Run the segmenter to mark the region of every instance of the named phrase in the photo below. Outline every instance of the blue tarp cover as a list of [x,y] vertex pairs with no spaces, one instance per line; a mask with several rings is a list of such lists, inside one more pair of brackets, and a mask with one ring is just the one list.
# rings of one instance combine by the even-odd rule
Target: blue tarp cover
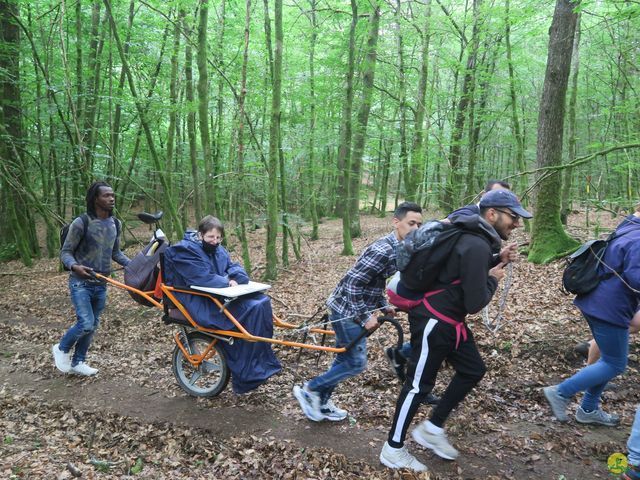
[[[216,288],[227,287],[231,278],[241,284],[249,283],[249,276],[239,264],[232,262],[228,252],[220,245],[213,254],[205,253],[193,230],[185,233],[183,240],[167,249],[165,255],[163,278],[167,285],[186,287],[193,285]],[[258,387],[270,377],[281,370],[281,366],[268,342],[251,342],[235,339],[233,346],[221,341],[221,345],[225,352],[232,375],[232,385],[235,393],[245,393]],[[227,307],[236,319],[253,335],[272,338],[273,334],[273,320],[270,299],[262,294],[252,294],[235,300]],[[221,312],[214,302],[206,297],[176,292],[176,296],[197,323],[205,327],[229,330],[235,329],[234,324]]]

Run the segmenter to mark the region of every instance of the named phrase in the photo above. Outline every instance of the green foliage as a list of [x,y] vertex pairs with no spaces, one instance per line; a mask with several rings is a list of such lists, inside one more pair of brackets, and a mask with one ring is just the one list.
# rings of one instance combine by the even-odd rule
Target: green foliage
[[[198,95],[191,101],[186,100],[185,49],[188,43],[197,55],[196,18],[193,2],[146,2],[137,6],[129,27],[129,2],[111,2],[118,34],[125,45],[134,83],[151,131],[147,138],[142,130],[141,118],[128,82],[121,83],[123,63],[106,24],[103,4],[97,18],[92,17],[92,2],[82,2],[79,10],[54,8],[46,0],[18,1],[21,28],[19,85],[24,138],[17,139],[25,154],[18,189],[38,215],[34,223],[42,225],[42,218],[69,218],[81,206],[87,183],[101,177],[115,184],[121,216],[140,208],[142,199],[149,210],[164,208],[170,193],[180,208],[179,217],[195,223],[192,212],[193,191],[216,192],[217,204],[204,205],[205,212],[229,219],[235,217],[231,200],[237,187],[238,103],[245,3],[239,2],[221,2],[211,2],[207,35],[211,154],[204,158],[197,118],[193,142],[200,185],[193,185],[187,117],[198,108]],[[469,169],[471,127],[479,129],[474,183],[481,184],[488,178],[509,178],[521,192],[534,180],[519,177],[511,114],[510,78],[505,45],[505,22],[509,22],[516,110],[524,137],[524,168],[535,170],[538,107],[546,65],[547,39],[554,2],[511,0],[508,20],[503,2],[480,2],[479,42],[472,101],[474,126],[467,114],[460,139],[461,160],[454,173],[449,170],[451,134],[464,76],[473,19],[472,2],[448,2],[446,11],[436,2],[402,2],[400,15],[395,15],[396,3],[381,3],[381,21],[370,123],[363,153],[362,181],[367,203],[378,194],[372,211],[387,210],[395,198],[401,199],[407,194],[400,163],[401,121],[404,117],[405,149],[411,155],[416,130],[423,131],[422,150],[415,153],[417,165],[416,185],[422,203],[435,204],[452,173],[464,179]],[[284,49],[282,66],[281,148],[288,210],[310,221],[309,191],[320,214],[331,215],[336,199],[337,154],[351,14],[345,2],[330,0],[316,7],[313,29],[310,1],[283,4]],[[640,40],[640,7],[634,2],[587,2],[583,4],[576,110],[576,153],[580,156],[614,145],[640,141],[636,94],[640,88],[635,47]],[[244,176],[249,187],[242,198],[252,217],[266,219],[271,82],[262,3],[252,5],[244,126]],[[639,193],[640,148],[629,148],[572,169],[571,199],[586,200],[587,175],[599,198],[629,204]],[[368,21],[362,17],[356,29],[354,113],[360,107]],[[172,32],[180,7],[186,11],[178,49],[178,100],[170,99]],[[414,125],[421,67],[421,48],[429,34],[424,124]],[[169,112],[177,115],[173,163],[166,166]],[[0,262],[17,257],[16,245],[0,246]],[[402,35],[404,66],[400,73],[398,59],[398,35]],[[314,41],[313,98],[311,92],[310,52]],[[362,16],[371,12],[371,3],[357,1]],[[0,42],[0,56],[17,48]],[[6,180],[0,181],[0,198],[6,199]],[[160,173],[166,177],[171,192],[161,186]],[[401,72],[406,95],[399,97]],[[158,152],[159,164],[153,162],[151,146]],[[197,85],[199,71],[193,63],[193,80]],[[92,43],[91,31],[95,26],[98,42]],[[274,20],[273,2],[269,2],[269,17]],[[6,216],[0,208],[0,224],[5,225]],[[95,123],[90,122],[92,104],[95,108]],[[462,202],[478,192],[466,192]],[[271,213],[269,223],[282,216]],[[307,162],[313,149],[313,165]],[[380,168],[388,158],[388,170]]]
[[0,262],[5,262],[19,258],[17,247],[15,243],[0,245]]

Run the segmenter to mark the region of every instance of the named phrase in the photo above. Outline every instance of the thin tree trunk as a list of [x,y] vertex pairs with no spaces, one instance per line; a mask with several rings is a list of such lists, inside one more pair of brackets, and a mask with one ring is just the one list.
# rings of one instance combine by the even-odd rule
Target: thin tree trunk
[[340,204],[344,205],[342,212],[343,240],[343,246],[342,255],[353,255],[353,249],[351,236],[350,211],[349,205],[350,193],[351,155],[352,127],[352,120],[351,122],[353,99],[353,81],[355,66],[355,35],[358,19],[358,13],[356,0],[351,0],[352,18],[349,31],[348,56],[347,70],[345,81],[345,95],[343,106],[341,133],[338,155],[338,166],[342,165],[342,179],[343,191],[338,193],[340,197]]
[[[581,16],[582,15],[578,14],[573,44],[571,67],[571,90],[568,105],[568,157],[567,161],[570,162],[577,157],[577,133],[576,110],[578,84],[579,62],[580,24]],[[562,224],[566,226],[569,215],[571,211],[571,194],[574,170],[569,167],[563,171],[562,202],[561,211],[560,215]]]
[[210,132],[208,119],[209,107],[209,78],[207,64],[208,47],[207,46],[207,39],[209,0],[202,0],[200,6],[198,30],[197,65],[199,76],[197,85],[198,97],[198,110],[199,126],[204,165],[205,169],[205,201],[207,208],[217,210],[218,205],[217,182],[214,176],[215,169],[211,152]]
[[134,80],[129,67],[113,16],[109,0],[103,0],[107,10],[117,48],[122,62],[122,66],[126,73],[132,97],[133,97],[140,120],[142,124],[150,154],[165,193],[164,198],[164,202],[169,211],[170,220],[175,225],[179,225],[181,232],[185,228],[181,223],[175,204],[175,199],[167,194],[170,190],[166,177],[163,166],[156,151],[152,133],[146,117],[145,109],[137,94]]
[[350,211],[351,223],[351,237],[360,237],[361,231],[359,213],[361,174],[361,168],[366,138],[366,133],[371,107],[377,55],[377,46],[380,18],[380,8],[375,0],[371,3],[373,10],[370,16],[366,55],[362,67],[362,94],[360,106],[357,115],[355,133],[353,141],[353,151],[351,159]]
[[462,89],[456,111],[456,115],[451,137],[449,157],[449,174],[446,185],[444,200],[444,208],[448,211],[452,210],[459,204],[459,195],[461,184],[461,167],[460,163],[461,159],[462,141],[467,110],[472,99],[475,86],[476,64],[479,41],[479,32],[480,8],[481,0],[473,0],[473,13],[474,17],[471,44],[467,59],[466,67]]
[[311,241],[319,239],[318,232],[318,213],[316,192],[316,188],[314,180],[315,174],[315,153],[316,107],[315,76],[315,51],[318,34],[318,29],[316,13],[316,4],[317,0],[310,0],[310,10],[311,33],[309,59],[309,146],[307,178],[304,180],[308,186],[308,191],[310,196],[309,203],[310,216],[312,221]]
[[240,94],[238,100],[238,108],[239,112],[238,119],[237,137],[238,141],[237,152],[237,168],[238,180],[236,183],[235,202],[233,209],[238,213],[236,223],[239,238],[241,242],[244,267],[247,272],[251,272],[252,268],[250,255],[246,233],[245,214],[245,207],[246,203],[245,198],[246,193],[244,171],[244,114],[245,102],[247,91],[247,70],[250,35],[251,15],[251,0],[246,0],[245,9],[244,40],[243,57],[241,71],[241,75]]
[[[402,177],[405,183],[405,195],[408,198],[413,198],[415,193],[412,182],[413,178],[409,170],[407,142],[407,117],[406,112],[407,108],[406,97],[406,82],[404,58],[404,51],[403,38],[401,24],[402,17],[401,6],[401,0],[397,0],[394,16],[394,24],[396,31],[396,41],[398,64],[398,97],[400,121],[399,126],[399,160],[403,173]],[[399,194],[398,190],[395,194]]]
[[[121,70],[116,93],[116,102],[110,141],[111,167],[108,172],[110,176],[116,176],[118,162],[119,156],[120,128],[122,113],[122,98],[126,77],[124,70]],[[128,25],[126,41],[124,47],[124,53],[127,57],[130,43],[132,26],[135,13],[134,4],[135,0],[131,0],[129,7]],[[118,191],[118,183],[117,179],[114,185],[114,190]]]
[[271,281],[277,277],[277,259],[276,242],[278,226],[278,183],[277,179],[278,163],[278,154],[281,107],[282,64],[283,42],[282,9],[282,0],[274,0],[275,53],[274,53],[270,129],[268,166],[267,171],[268,175],[267,198],[267,235],[266,254],[267,260],[265,278]]
[[[216,113],[216,128],[214,152],[214,175],[218,175],[221,168],[222,160],[222,136],[224,124],[224,85],[225,81],[223,75],[219,75],[217,86]],[[220,0],[220,10],[219,15],[217,44],[216,49],[217,61],[220,69],[224,63],[224,50],[225,32],[226,10],[226,0]]]
[[[189,145],[189,154],[194,196],[194,208],[195,220],[198,221],[203,217],[201,194],[197,156],[196,119],[196,114],[193,108],[194,102],[193,62],[193,56],[191,42],[185,41],[185,67],[186,97],[187,103],[190,107],[187,114],[187,134]],[[187,23],[185,15],[182,14],[184,29],[189,37],[190,29]]]
[[405,177],[406,199],[410,201],[418,201],[417,190],[417,183],[423,176],[419,174],[424,170],[424,157],[423,140],[425,132],[424,121],[426,110],[425,102],[428,79],[429,57],[429,53],[431,32],[430,28],[431,20],[431,0],[425,1],[425,20],[424,29],[421,33],[422,46],[421,50],[420,69],[420,74],[416,98],[414,132],[408,171],[409,175]]
[[[510,0],[505,0],[505,37],[509,78],[509,85],[512,127],[514,141],[516,145],[516,154],[515,163],[520,172],[524,171],[526,168],[524,161],[524,136],[520,124],[517,108],[517,100],[515,75],[514,70],[514,65],[512,57],[511,34],[510,26],[511,22],[509,14]],[[526,190],[527,180],[524,176],[518,178],[518,186],[520,191]]]
[[387,204],[388,190],[388,185],[389,181],[391,160],[392,150],[393,149],[391,140],[386,140],[384,143],[384,149],[385,153],[383,166],[380,193],[380,216],[383,217],[386,215]]
[[100,16],[101,4],[100,0],[94,0],[92,6],[91,31],[89,45],[89,57],[88,70],[90,74],[86,83],[87,88],[85,94],[84,104],[83,133],[83,143],[86,149],[86,154],[85,158],[87,162],[89,172],[93,171],[95,132],[95,127],[100,79],[100,69],[101,65],[100,58],[107,28],[102,29],[102,34],[100,37]]
[[[174,194],[177,192],[171,178],[174,167],[174,148],[177,125],[178,93],[178,58],[180,47],[181,26],[183,22],[183,11],[180,10],[174,24],[173,41],[173,48],[171,56],[171,64],[169,94],[169,122],[167,135],[166,154],[165,166],[167,174],[167,183],[169,190],[167,194],[173,198],[180,198]],[[172,225],[172,234],[173,238],[178,238],[182,234],[181,227],[182,222]]]

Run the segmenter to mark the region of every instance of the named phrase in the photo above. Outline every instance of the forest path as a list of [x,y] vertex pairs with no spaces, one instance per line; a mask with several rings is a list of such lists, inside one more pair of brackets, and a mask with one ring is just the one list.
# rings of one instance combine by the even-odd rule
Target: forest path
[[[222,443],[232,438],[268,435],[291,445],[294,449],[311,451],[324,448],[343,455],[351,462],[364,462],[377,470],[381,468],[377,457],[386,436],[386,428],[362,426],[356,421],[314,423],[278,411],[268,405],[246,408],[224,405],[217,407],[202,405],[195,399],[186,395],[167,397],[161,388],[152,388],[125,381],[121,378],[97,375],[89,378],[61,374],[51,364],[49,372],[42,374],[20,368],[12,358],[28,355],[29,351],[19,351],[9,345],[0,356],[0,389],[5,395],[27,399],[27,403],[39,404],[88,413],[112,414],[145,425],[169,424],[175,427],[195,429],[202,438],[212,438]],[[474,448],[467,452],[463,447],[461,459],[457,462],[444,461],[408,440],[408,447],[440,478],[511,478],[528,479],[551,478],[579,479],[607,477],[594,472],[594,466],[587,455],[577,457],[549,452],[547,458],[534,454],[515,456],[503,455],[498,452],[489,456]],[[513,423],[504,424],[501,432],[471,433],[455,439],[456,444],[471,446],[478,445],[491,446],[498,437],[512,437],[511,441],[517,443],[529,437],[542,438],[549,428],[555,432],[563,427],[550,420],[552,426],[522,422],[516,419]],[[627,432],[623,430],[591,428],[573,432],[581,437],[582,442],[594,446],[602,442],[624,442]],[[9,317],[6,312],[0,312],[0,325],[19,325],[21,321]],[[35,319],[28,324],[41,323]]]
[[[399,384],[385,360],[384,349],[395,341],[390,328],[385,326],[369,339],[369,366],[362,374],[341,384],[334,394],[335,403],[349,411],[354,420],[319,424],[307,421],[291,393],[292,386],[321,373],[332,361],[334,356],[278,346],[273,347],[284,369],[261,387],[245,395],[234,395],[230,387],[212,400],[188,397],[177,385],[171,371],[172,329],[163,324],[157,311],[138,306],[125,292],[111,287],[107,306],[90,352],[89,362],[101,370],[97,377],[89,379],[62,375],[52,366],[51,347],[74,319],[65,274],[59,272],[57,259],[42,259],[31,269],[14,262],[0,266],[0,430],[5,437],[0,445],[0,477],[6,478],[19,469],[29,478],[51,478],[56,468],[60,479],[68,460],[82,466],[88,478],[119,479],[128,472],[122,464],[106,474],[87,462],[89,454],[130,463],[143,458],[144,468],[136,478],[261,479],[412,478],[380,467],[378,456],[392,421]],[[583,360],[570,353],[571,347],[589,336],[588,328],[569,298],[557,291],[562,262],[541,266],[527,263],[524,258],[514,266],[513,282],[504,313],[503,329],[495,336],[482,327],[481,318],[470,316],[469,324],[489,371],[482,381],[456,410],[446,425],[451,442],[462,452],[458,462],[445,462],[408,439],[407,447],[441,479],[575,479],[614,478],[607,470],[607,458],[613,453],[626,451],[625,445],[640,394],[640,348],[632,342],[628,372],[616,382],[621,388],[605,394],[604,409],[623,415],[620,428],[590,427],[571,422],[563,425],[552,419],[540,388],[568,377],[583,365]],[[323,223],[320,240],[306,244],[305,258],[282,271],[270,292],[275,313],[291,323],[301,323],[318,310],[355,258],[341,256],[340,221],[330,220]],[[364,237],[354,240],[357,252],[389,230],[389,219],[363,217]],[[263,252],[263,230],[251,233],[252,252]],[[441,393],[452,371],[444,367],[436,384],[436,393]],[[412,425],[428,417],[430,408],[420,408]],[[520,243],[528,241],[524,231],[514,238]],[[139,247],[130,247],[128,254],[134,255]]]

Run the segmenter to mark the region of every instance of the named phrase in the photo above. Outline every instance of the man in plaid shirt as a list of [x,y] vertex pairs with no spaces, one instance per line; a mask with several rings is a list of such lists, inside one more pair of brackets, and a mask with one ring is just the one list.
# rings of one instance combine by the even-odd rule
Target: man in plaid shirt
[[[384,310],[388,313],[394,313],[393,308],[387,305],[385,294],[386,279],[394,275],[397,270],[396,266],[395,245],[411,231],[418,228],[422,222],[422,208],[416,204],[411,202],[403,202],[394,210],[393,223],[394,231],[374,242],[365,249],[354,265],[341,280],[327,302],[330,312],[329,318],[335,331],[337,348],[350,344],[364,329],[373,330],[378,327],[377,314],[379,310]],[[335,387],[342,381],[358,374],[365,369],[367,362],[367,348],[366,337],[362,337],[349,351],[338,354],[328,371],[301,386],[294,386],[293,393],[306,416],[313,421],[340,421],[347,417],[347,412],[335,406],[330,398]]]

